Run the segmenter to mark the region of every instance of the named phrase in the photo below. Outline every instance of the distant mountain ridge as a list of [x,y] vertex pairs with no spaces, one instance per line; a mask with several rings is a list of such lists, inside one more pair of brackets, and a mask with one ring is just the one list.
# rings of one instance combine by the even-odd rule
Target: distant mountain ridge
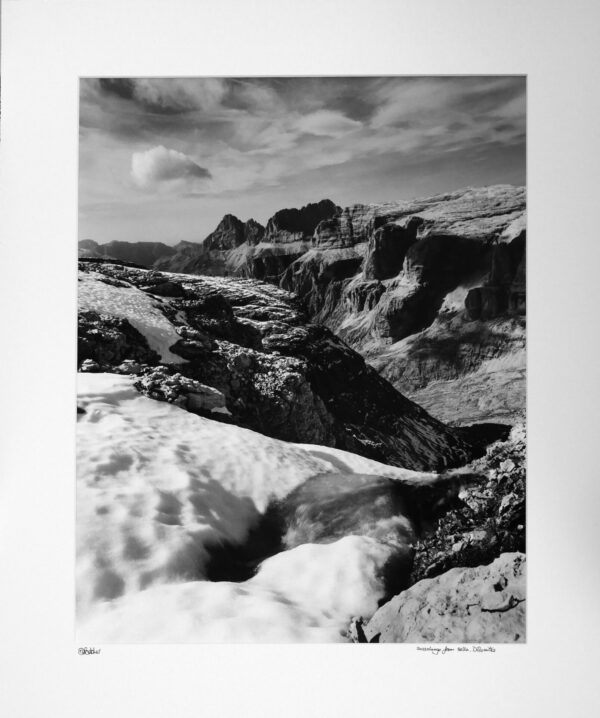
[[182,243],[176,246],[176,254],[158,259],[154,266],[160,270],[212,276],[248,276],[277,283],[279,276],[289,265],[303,254],[317,228],[322,222],[335,216],[342,209],[326,198],[316,203],[310,203],[300,209],[290,208],[277,211],[268,221],[265,228],[253,219],[244,222],[230,214],[225,215],[214,231],[199,243]]
[[92,239],[84,239],[79,242],[78,247],[79,258],[107,258],[116,259],[141,265],[151,267],[159,258],[168,257],[175,253],[175,248],[160,242],[130,242],[114,240],[107,243],[101,244]]

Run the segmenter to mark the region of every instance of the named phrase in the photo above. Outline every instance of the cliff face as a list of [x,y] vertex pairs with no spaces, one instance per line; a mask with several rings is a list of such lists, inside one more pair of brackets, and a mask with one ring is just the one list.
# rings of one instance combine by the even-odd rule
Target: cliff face
[[225,398],[221,418],[279,439],[342,448],[391,465],[428,470],[463,464],[481,452],[459,432],[448,428],[398,392],[354,351],[325,327],[311,324],[298,301],[278,287],[251,280],[166,274],[106,263],[81,263],[79,353],[80,368],[85,371],[131,372],[140,376],[139,387],[151,396],[175,400],[202,414],[203,398],[215,390]]
[[525,202],[523,189],[502,186],[461,192],[411,202],[347,208],[316,228],[311,249],[290,266],[281,280],[282,286],[304,298],[318,322],[323,322],[361,351],[376,343],[384,345],[399,341],[429,326],[438,315],[446,298],[457,290],[481,286],[481,292],[473,291],[468,301],[469,318],[493,318],[512,311],[519,314],[523,308],[517,271],[524,260],[524,216]]
[[312,236],[320,222],[326,221],[341,210],[330,200],[326,199],[314,204],[309,204],[299,209],[294,208],[281,210],[275,213],[268,221],[265,234],[266,241],[274,241],[278,243],[302,240]]
[[468,190],[414,202],[349,207],[317,226],[310,248],[289,266],[279,283],[302,298],[313,320],[324,324],[361,353],[388,380],[440,418],[455,423],[489,420],[510,421],[525,406],[525,358],[526,266],[525,189],[500,186]]
[[230,251],[245,243],[252,246],[258,243],[264,234],[264,227],[252,219],[245,223],[241,222],[238,218],[230,214],[226,214],[223,218],[213,233],[207,236],[203,243],[204,248],[209,251],[213,250]]

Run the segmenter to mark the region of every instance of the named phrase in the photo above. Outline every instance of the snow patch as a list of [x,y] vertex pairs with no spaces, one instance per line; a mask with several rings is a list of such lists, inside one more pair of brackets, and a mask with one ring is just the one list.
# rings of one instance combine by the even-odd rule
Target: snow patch
[[350,536],[328,545],[303,545],[266,560],[255,577],[243,583],[194,581],[153,587],[103,605],[79,627],[78,639],[92,643],[133,642],[172,643],[223,642],[338,642],[344,640],[344,631],[353,615],[369,617],[377,611],[377,601],[383,594],[380,576],[382,566],[389,557],[390,549],[370,538]]
[[144,336],[150,348],[157,352],[165,363],[183,363],[187,360],[172,353],[169,348],[180,339],[175,327],[157,307],[157,302],[142,291],[134,287],[117,287],[102,281],[103,275],[95,272],[80,272],[78,287],[78,308],[82,311],[92,311],[125,319]]

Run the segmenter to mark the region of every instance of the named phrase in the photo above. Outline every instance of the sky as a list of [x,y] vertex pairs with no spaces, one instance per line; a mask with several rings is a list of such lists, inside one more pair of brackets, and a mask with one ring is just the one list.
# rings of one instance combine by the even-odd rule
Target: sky
[[329,198],[341,206],[408,199],[474,186],[497,184],[525,185],[525,78],[521,76],[475,76],[399,77],[171,78],[89,78],[80,80],[79,236],[103,243],[114,240],[178,242],[203,240],[227,213],[265,223],[275,211]]

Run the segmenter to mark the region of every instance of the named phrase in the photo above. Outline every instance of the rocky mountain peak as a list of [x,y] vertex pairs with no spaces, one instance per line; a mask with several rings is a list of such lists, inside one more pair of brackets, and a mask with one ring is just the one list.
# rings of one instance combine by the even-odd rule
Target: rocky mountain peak
[[325,199],[315,203],[310,203],[299,209],[295,208],[279,210],[267,221],[266,236],[270,237],[285,232],[295,236],[293,238],[311,237],[320,222],[331,218],[342,210],[329,199]]
[[234,249],[242,244],[246,242],[250,245],[258,244],[264,234],[264,227],[253,219],[249,219],[246,223],[242,222],[239,218],[232,214],[226,214],[219,223],[215,230],[204,239],[203,244],[204,248],[210,251],[215,250],[226,251]]
[[244,232],[245,241],[251,245],[255,245],[259,243],[264,235],[265,231],[265,227],[252,218],[251,218],[245,223]]
[[231,214],[226,214],[219,223],[215,230],[204,239],[203,244],[206,249],[211,250],[230,250],[245,242],[244,233],[245,224],[235,216]]

